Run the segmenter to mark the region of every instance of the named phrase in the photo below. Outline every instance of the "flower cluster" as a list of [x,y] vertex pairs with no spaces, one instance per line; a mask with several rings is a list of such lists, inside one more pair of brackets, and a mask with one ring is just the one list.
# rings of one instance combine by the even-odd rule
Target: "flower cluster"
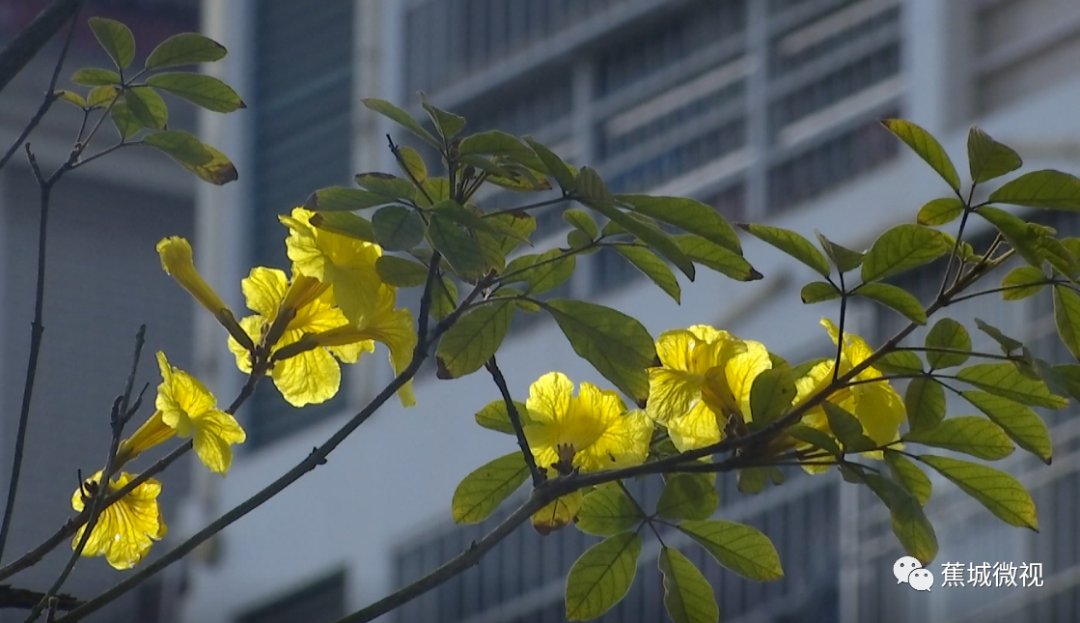
[[[417,340],[409,310],[396,307],[396,290],[380,280],[374,265],[383,252],[378,245],[319,229],[311,222],[314,213],[298,207],[280,221],[288,228],[287,251],[293,263],[290,277],[283,270],[255,266],[240,285],[248,307],[255,313],[239,320],[196,269],[190,243],[181,237],[167,237],[156,245],[164,271],[174,279],[229,332],[228,347],[235,356],[238,368],[255,379],[267,374],[286,401],[296,407],[323,402],[337,395],[341,380],[340,363],[355,363],[378,342],[388,346],[392,368],[399,373],[409,365]],[[214,473],[225,474],[232,464],[232,446],[246,441],[246,434],[231,412],[219,409],[212,393],[194,376],[171,365],[163,352],[157,355],[162,381],[158,388],[154,412],[136,431],[119,444],[106,491],[102,491],[102,470],[81,484],[72,497],[72,508],[82,513],[96,495],[105,497],[126,487],[136,477],[120,469],[148,450],[175,437],[189,438],[200,461]],[[147,478],[116,502],[102,509],[81,554],[85,556],[105,556],[108,563],[119,570],[136,565],[167,531],[157,503],[161,483]],[[403,405],[414,404],[410,383],[398,391]],[[75,548],[83,537],[84,526],[72,541]]]

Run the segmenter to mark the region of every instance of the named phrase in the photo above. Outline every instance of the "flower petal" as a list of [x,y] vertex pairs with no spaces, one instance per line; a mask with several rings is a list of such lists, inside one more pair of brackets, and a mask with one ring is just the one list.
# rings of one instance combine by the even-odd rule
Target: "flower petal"
[[340,386],[341,373],[339,364],[329,352],[321,348],[302,352],[296,356],[277,363],[270,372],[275,385],[287,402],[296,407],[325,402],[337,394]]
[[649,368],[648,372],[649,378],[649,394],[646,408],[649,416],[658,422],[665,423],[688,412],[696,402],[701,401],[701,391],[704,384],[704,376],[676,369],[660,368]]
[[690,411],[683,415],[672,419],[667,423],[667,427],[669,435],[677,449],[682,452],[707,446],[718,442],[722,439],[716,413],[703,402],[697,402]]
[[570,411],[571,397],[574,389],[572,381],[561,372],[549,372],[541,377],[530,386],[530,395],[526,402],[530,418],[537,424],[561,422]]
[[[119,501],[102,510],[82,553],[83,556],[105,556],[108,563],[116,569],[129,569],[144,558],[154,541],[163,538],[167,530],[158,507],[157,498],[161,490],[160,482],[149,479]],[[109,484],[110,491],[117,491],[133,479],[130,474],[122,473]],[[72,507],[82,512],[84,506],[81,487],[72,495]],[[77,532],[72,543],[73,548],[78,545],[86,526],[82,526]],[[99,484],[102,475],[100,471],[88,480]]]
[[249,276],[242,279],[241,286],[248,308],[269,320],[274,318],[277,314],[279,306],[285,295],[288,285],[288,280],[285,273],[281,270],[259,266],[251,269]]
[[232,415],[220,410],[213,409],[204,413],[194,421],[195,432],[193,441],[194,449],[199,458],[211,471],[224,474],[230,468],[232,457],[231,445],[241,443],[246,440],[245,432]]

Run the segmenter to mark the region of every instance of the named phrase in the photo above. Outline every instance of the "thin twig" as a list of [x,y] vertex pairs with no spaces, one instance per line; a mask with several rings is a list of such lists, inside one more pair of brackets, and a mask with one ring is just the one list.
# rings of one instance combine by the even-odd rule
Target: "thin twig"
[[141,355],[145,342],[146,325],[142,324],[136,333],[134,350],[130,370],[124,385],[123,392],[114,402],[110,418],[111,430],[111,440],[102,475],[98,481],[99,485],[90,502],[89,516],[81,537],[75,546],[65,566],[57,578],[26,619],[27,623],[34,621],[52,601],[55,595],[59,592],[81,557],[103,510],[103,504],[109,489],[108,485],[117,470],[116,457],[123,435],[123,428],[130,417],[131,397]]
[[833,383],[836,382],[839,376],[845,336],[844,334],[845,328],[846,314],[848,295],[844,280],[844,272],[838,269],[840,288],[840,308],[837,341],[837,347],[833,371]]
[[[69,49],[75,27],[78,22],[78,14],[82,0],[59,0],[35,19],[35,24],[49,12],[64,4],[53,19],[59,18],[57,22],[48,21],[50,30],[43,31],[45,38],[41,40],[42,44],[56,32],[67,18],[70,10],[70,25],[59,56],[51,76],[48,88],[42,102],[18,137],[9,147],[0,160],[0,169],[2,169],[43,118],[57,97],[55,89],[65,58]],[[11,49],[19,42],[17,38],[0,56],[0,66]],[[7,81],[0,77],[0,91],[6,86]],[[35,27],[31,25],[24,33]],[[37,51],[35,47],[33,54]],[[30,57],[25,58],[27,62]]]
[[52,184],[44,179],[29,144],[25,144],[30,166],[39,184],[39,221],[37,267],[35,291],[34,316],[31,326],[31,339],[18,422],[9,484],[3,517],[0,523],[0,560],[2,560],[4,550],[9,535],[25,447],[25,441],[42,337],[44,331],[43,318],[43,310],[48,217]]
[[485,366],[499,389],[507,410],[508,417],[513,428],[518,444],[531,475],[534,487],[540,486],[546,479],[546,473],[539,470],[524,431],[520,414],[511,396],[505,379],[496,361],[496,357],[492,356]]

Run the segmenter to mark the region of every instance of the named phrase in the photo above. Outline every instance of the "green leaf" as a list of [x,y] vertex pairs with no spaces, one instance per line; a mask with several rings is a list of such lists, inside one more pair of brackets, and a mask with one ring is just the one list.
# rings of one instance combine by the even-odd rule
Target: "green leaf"
[[169,37],[154,48],[145,61],[145,68],[150,69],[157,69],[167,67],[217,61],[225,57],[228,52],[225,47],[213,40],[198,33],[180,33]]
[[1054,318],[1058,334],[1062,342],[1073,356],[1080,359],[1080,295],[1067,287],[1053,286]]
[[374,233],[371,223],[367,220],[354,214],[343,212],[319,212],[311,217],[310,222],[316,228],[367,242],[375,242]]
[[522,485],[528,477],[529,471],[520,452],[516,451],[489,462],[467,475],[456,488],[453,495],[451,508],[454,521],[458,523],[471,524],[479,523],[491,515],[501,503]]
[[740,224],[741,228],[763,241],[789,255],[825,277],[830,276],[830,269],[827,258],[808,240],[796,232],[776,227],[754,224]]
[[1024,346],[1022,342],[1010,337],[1002,332],[1002,331],[976,317],[974,321],[978,329],[992,338],[999,346],[1005,355],[1012,355],[1015,351],[1022,350]]
[[[515,432],[506,407],[505,401],[500,399],[488,404],[475,414],[475,420],[479,426],[499,432],[513,435]],[[523,403],[515,401],[513,403],[521,420],[523,425],[530,423],[527,406]]]
[[95,37],[99,43],[120,70],[126,69],[132,62],[135,52],[135,42],[131,30],[121,22],[111,19],[99,17],[91,17],[88,21]]
[[117,130],[121,138],[126,140],[142,129],[141,125],[136,119],[125,102],[122,99],[113,104],[109,112],[110,118]]
[[862,452],[876,447],[878,444],[864,434],[863,426],[856,416],[852,414],[845,409],[829,401],[825,401],[822,405],[826,414],[830,430],[840,442],[846,452]]
[[373,231],[377,242],[387,250],[407,250],[417,246],[424,238],[424,223],[415,211],[404,206],[391,205],[381,208],[375,212],[372,218]]
[[113,71],[99,68],[82,68],[73,73],[71,80],[77,84],[88,86],[94,86],[115,85],[120,84],[122,80],[119,74]]
[[986,460],[998,460],[1010,455],[1015,449],[1014,444],[1001,428],[992,422],[978,416],[960,416],[943,420],[932,428],[910,432],[902,438],[905,442],[916,443],[947,449],[971,455]]
[[1002,520],[1010,525],[1038,530],[1038,523],[1034,501],[1023,485],[1009,474],[983,465],[941,456],[923,455],[920,460],[951,481]]
[[648,395],[648,379],[646,368],[653,365],[656,355],[653,340],[643,325],[634,318],[610,308],[588,302],[565,299],[555,299],[544,304],[544,308],[552,315],[578,355],[588,361],[602,375],[639,404],[644,402]]
[[565,598],[565,614],[569,621],[580,621],[597,618],[618,603],[627,593],[634,579],[642,543],[640,535],[627,532],[612,536],[589,548],[575,562],[567,575]]
[[932,494],[932,483],[923,471],[912,461],[900,453],[888,451],[885,454],[885,460],[889,467],[891,472],[901,486],[913,495],[920,505],[925,506]]
[[751,266],[742,255],[734,253],[727,249],[693,234],[680,234],[673,237],[676,243],[686,256],[695,262],[718,272],[738,281],[752,281],[761,279],[762,275]]
[[944,390],[940,384],[931,377],[918,377],[910,381],[904,395],[904,401],[911,432],[917,432],[932,429],[939,425],[946,415],[946,401]]
[[371,192],[383,196],[388,199],[395,200],[414,201],[418,190],[411,181],[389,174],[377,172],[358,173],[354,178],[357,184]]
[[1039,226],[1029,223],[1005,211],[989,206],[983,206],[978,209],[976,213],[995,226],[1010,245],[1030,264],[1037,267],[1041,266],[1044,256],[1040,242],[1042,231]]
[[514,136],[501,130],[489,130],[468,136],[460,140],[458,148],[458,153],[463,156],[474,154],[481,155],[494,155],[503,156],[513,162],[522,165],[537,172],[546,171],[546,167],[533,151]]
[[707,520],[716,510],[719,504],[719,496],[712,479],[704,474],[669,474],[656,506],[655,512],[659,517],[673,521],[684,520]]
[[453,312],[458,304],[459,296],[458,290],[452,279],[444,275],[437,282],[432,292],[432,298],[431,313],[438,320],[443,320]]
[[213,157],[211,153],[203,143],[193,135],[184,131],[161,131],[149,134],[144,138],[144,143],[170,156],[179,162],[194,165],[201,165],[210,161]]
[[816,281],[808,283],[801,288],[800,295],[801,299],[804,304],[811,304],[835,299],[840,297],[840,292],[834,285],[826,282]]
[[1046,385],[1042,380],[1030,378],[1022,374],[1012,363],[985,363],[970,366],[959,371],[958,378],[989,393],[1029,405],[1057,409],[1063,408],[1069,403],[1065,398],[1052,394]]
[[928,564],[936,556],[938,549],[936,535],[918,500],[902,486],[878,474],[847,470],[848,475],[854,473],[856,478],[866,484],[883,502],[890,511],[892,529],[906,552],[918,559],[924,564]]
[[53,92],[53,95],[56,99],[64,101],[79,108],[87,108],[88,104],[85,98],[80,94],[73,91],[60,89]]
[[464,117],[443,110],[436,107],[427,101],[426,97],[422,97],[422,106],[427,113],[438,133],[448,142],[458,135],[464,127],[466,122]]
[[167,127],[168,115],[167,105],[158,93],[149,87],[133,87],[125,91],[123,96],[129,108],[137,121],[144,127],[162,130]]
[[560,285],[572,276],[576,263],[575,255],[568,255],[560,249],[553,249],[543,253],[524,255],[515,259],[508,264],[503,274],[508,276],[503,280],[507,283],[524,282],[528,284],[527,293],[532,294],[539,294],[550,290]]
[[584,233],[591,239],[595,239],[599,234],[599,229],[593,218],[586,211],[576,208],[571,208],[564,211],[562,216],[564,220],[576,229]]
[[402,109],[385,100],[376,98],[361,98],[361,103],[368,108],[392,120],[437,149],[441,147],[440,142],[415,119]]
[[472,373],[484,365],[495,353],[506,335],[514,309],[514,302],[500,300],[473,308],[463,314],[446,332],[440,341],[436,354],[439,378],[456,378]]
[[362,210],[388,204],[391,200],[381,195],[364,190],[338,186],[319,189],[309,196],[302,207],[312,211],[329,212]]
[[752,385],[750,395],[750,404],[753,424],[755,428],[764,426],[776,420],[789,409],[796,394],[795,376],[790,368],[785,366],[779,366],[764,371],[755,378]]
[[953,197],[945,197],[932,200],[922,206],[917,213],[917,223],[928,226],[938,226],[946,224],[954,220],[962,215],[965,208],[964,203],[957,198]]
[[854,293],[876,301],[898,312],[909,319],[921,325],[927,323],[927,316],[920,302],[910,293],[899,287],[884,283],[864,283]]
[[691,198],[624,194],[614,197],[617,201],[630,207],[633,211],[678,227],[689,233],[697,235],[738,254],[742,253],[741,245],[735,230],[719,213],[715,208]]
[[873,367],[887,373],[896,374],[917,374],[923,371],[922,362],[917,355],[910,351],[893,351],[884,354],[876,360]]
[[484,217],[483,221],[490,227],[491,236],[504,255],[512,252],[522,244],[531,244],[529,238],[535,230],[537,225],[535,218],[527,213],[519,211],[513,211]]
[[675,549],[664,546],[661,550],[658,560],[658,566],[663,578],[665,608],[674,623],[716,623],[719,619],[719,610],[712,586],[705,577],[684,554]]
[[1067,173],[1049,169],[1026,173],[1007,183],[990,194],[989,201],[1040,208],[1073,211],[1080,211],[1080,179]]
[[[636,219],[618,209],[608,201],[596,201],[582,198],[581,201],[633,235],[676,265],[687,277],[693,280],[695,276],[695,270],[692,261],[673,238],[658,227]],[[588,167],[583,167],[578,180],[588,179],[592,170]],[[591,176],[596,177],[594,171]]]
[[679,303],[681,295],[681,289],[674,273],[657,255],[650,250],[642,247],[623,245],[617,245],[612,247],[616,252],[628,261],[658,286],[662,290]]
[[942,256],[951,249],[946,237],[939,232],[919,225],[904,224],[889,229],[875,241],[863,259],[861,274],[864,283],[881,280],[928,263]]
[[[562,159],[548,148],[530,137],[525,137],[525,142],[532,148],[536,155],[544,165],[545,169],[555,180],[564,193],[572,193],[576,185],[574,174]],[[595,233],[591,235],[595,237]]]
[[225,113],[231,112],[247,106],[234,89],[219,79],[208,75],[178,72],[157,74],[147,78],[146,83],[151,86],[169,92],[208,110]]
[[617,483],[607,483],[599,486],[584,496],[583,503],[577,517],[576,527],[583,532],[597,536],[610,536],[635,529],[645,518],[634,502]]
[[211,160],[201,164],[192,164],[184,162],[179,162],[182,166],[204,181],[217,185],[223,185],[237,179],[239,174],[230,159],[223,153],[212,146],[204,143],[203,146],[211,153]]
[[459,274],[467,278],[479,277],[486,269],[486,260],[476,241],[465,228],[445,216],[438,214],[433,214],[430,220],[428,235],[431,245],[442,254],[453,269]]
[[835,456],[842,455],[843,451],[832,436],[824,431],[802,424],[798,424],[786,429],[786,432],[796,439]]
[[86,106],[90,108],[103,108],[107,106],[116,99],[120,92],[120,88],[114,85],[108,85],[104,86],[99,86],[91,89],[86,98]]
[[856,268],[862,264],[865,254],[861,252],[855,251],[832,241],[819,232],[815,230],[815,234],[827,256],[829,257],[840,272],[847,272]]
[[973,126],[969,131],[967,145],[968,149],[969,167],[972,179],[976,183],[981,183],[1004,175],[1021,167],[1022,161],[1019,155],[1009,147],[996,141],[978,127]]
[[779,580],[784,574],[777,551],[768,537],[758,530],[748,525],[723,520],[691,521],[681,522],[677,527],[701,545],[723,566],[749,579],[761,581]]
[[945,151],[940,144],[929,132],[917,125],[908,121],[900,119],[886,119],[881,122],[886,128],[905,143],[949,184],[956,191],[960,191],[960,180],[956,169]]
[[975,391],[966,391],[962,393],[966,400],[981,411],[992,421],[1002,428],[1008,436],[1022,448],[1041,458],[1047,465],[1051,461],[1053,449],[1050,433],[1044,421],[1035,411],[1017,402],[988,393]]
[[[936,369],[946,368],[961,365],[968,360],[972,344],[970,336],[962,324],[950,318],[943,318],[934,324],[925,337],[926,358],[931,368]],[[936,351],[930,349],[945,349],[958,352],[948,352]]]
[[400,146],[397,151],[401,161],[399,164],[410,179],[422,184],[427,178],[428,174],[425,161],[418,151],[408,146]]
[[427,279],[427,267],[413,260],[387,255],[383,255],[378,258],[375,265],[376,271],[383,282],[396,287],[417,287],[425,284]]

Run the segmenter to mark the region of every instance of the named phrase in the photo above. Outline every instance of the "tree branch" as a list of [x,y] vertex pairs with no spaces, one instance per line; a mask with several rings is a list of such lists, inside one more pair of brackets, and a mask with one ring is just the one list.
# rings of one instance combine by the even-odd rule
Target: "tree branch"
[[540,486],[546,479],[546,473],[539,470],[524,432],[520,415],[511,396],[505,379],[496,361],[496,357],[492,356],[485,366],[499,389],[507,410],[508,416],[514,431],[518,444],[531,475],[534,488]]
[[32,23],[18,34],[0,53],[0,90],[4,89],[7,85],[37,53],[45,44],[62,26],[69,18],[73,18],[81,4],[81,0],[55,0],[52,4],[35,17]]

